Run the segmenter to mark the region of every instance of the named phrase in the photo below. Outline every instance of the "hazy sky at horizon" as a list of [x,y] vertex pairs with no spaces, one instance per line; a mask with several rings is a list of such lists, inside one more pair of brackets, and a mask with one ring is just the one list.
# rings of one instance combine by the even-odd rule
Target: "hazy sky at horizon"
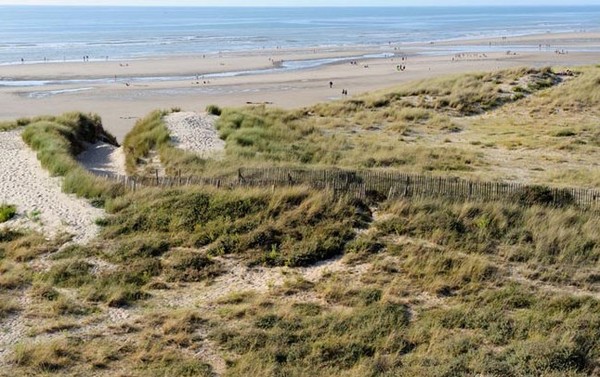
[[[487,6],[503,5],[512,6],[516,5],[523,6],[565,5],[565,0],[421,0],[417,2],[413,0],[321,0],[316,5],[314,0],[207,0],[89,0],[85,1],[77,0],[0,0],[0,5],[125,5],[148,6],[270,6]],[[600,5],[600,0],[570,0],[567,5]]]

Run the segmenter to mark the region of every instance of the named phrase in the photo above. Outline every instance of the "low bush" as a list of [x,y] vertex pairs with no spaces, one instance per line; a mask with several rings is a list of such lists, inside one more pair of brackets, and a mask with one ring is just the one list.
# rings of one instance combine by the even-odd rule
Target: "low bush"
[[6,222],[11,219],[16,215],[17,211],[16,206],[7,204],[1,204],[0,202],[0,223]]
[[212,115],[219,116],[221,115],[222,111],[220,107],[215,105],[208,105],[206,109],[207,113]]

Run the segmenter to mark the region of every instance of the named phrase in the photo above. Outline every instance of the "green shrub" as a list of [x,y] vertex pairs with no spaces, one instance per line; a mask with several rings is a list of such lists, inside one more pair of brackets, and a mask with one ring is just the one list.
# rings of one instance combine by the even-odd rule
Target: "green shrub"
[[6,222],[11,219],[15,216],[17,212],[16,210],[16,206],[7,204],[0,204],[0,223]]
[[222,111],[220,107],[215,105],[208,105],[206,109],[207,113],[212,115],[219,116],[221,115]]

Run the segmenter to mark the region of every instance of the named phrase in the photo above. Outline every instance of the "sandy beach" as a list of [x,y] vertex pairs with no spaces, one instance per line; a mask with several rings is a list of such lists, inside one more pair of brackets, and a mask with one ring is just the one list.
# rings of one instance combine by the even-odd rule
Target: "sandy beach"
[[[375,47],[290,50],[282,49],[181,57],[158,58],[124,61],[24,64],[0,66],[0,79],[12,86],[0,86],[0,119],[14,119],[19,117],[58,113],[75,110],[101,114],[106,128],[121,140],[139,118],[158,108],[179,107],[186,111],[202,112],[207,105],[234,106],[261,103],[287,108],[301,107],[325,101],[341,99],[343,89],[347,90],[350,96],[394,86],[404,82],[448,74],[477,71],[489,71],[518,66],[542,66],[571,67],[597,63],[600,57],[600,33],[582,33],[532,35],[520,37],[436,42],[424,44],[386,44]],[[325,62],[329,63],[311,67],[312,62]],[[309,66],[303,69],[293,69],[297,64]],[[397,65],[406,65],[405,71],[398,71]],[[30,86],[20,86],[26,80]]]

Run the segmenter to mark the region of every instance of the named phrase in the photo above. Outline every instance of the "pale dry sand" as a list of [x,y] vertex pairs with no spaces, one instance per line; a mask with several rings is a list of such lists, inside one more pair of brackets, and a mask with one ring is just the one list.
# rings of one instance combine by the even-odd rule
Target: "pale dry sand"
[[81,165],[94,174],[103,176],[110,175],[126,175],[125,166],[125,155],[123,149],[107,143],[101,142],[97,142],[99,143],[87,145],[87,149],[78,156],[78,161]]
[[1,225],[7,227],[18,228],[22,227],[41,231],[48,237],[64,232],[74,235],[73,242],[80,243],[86,243],[97,235],[98,229],[95,220],[104,216],[104,211],[93,207],[84,200],[66,194],[61,191],[61,179],[51,177],[47,171],[42,168],[34,152],[28,148],[21,138],[19,130],[7,132],[0,132],[0,202],[17,205],[18,216],[14,219]]
[[[18,117],[60,113],[73,110],[99,113],[102,117],[106,128],[121,140],[139,118],[158,108],[180,107],[188,111],[203,112],[207,105],[240,106],[250,103],[266,103],[285,108],[296,108],[342,98],[342,89],[348,90],[350,96],[397,85],[404,82],[454,73],[495,70],[523,66],[541,67],[546,66],[568,67],[597,64],[600,57],[600,33],[570,33],[464,41],[448,41],[429,44],[413,44],[387,45],[365,48],[260,51],[206,56],[157,58],[124,62],[58,63],[6,66],[0,67],[0,78],[35,80],[105,79],[97,82],[73,83],[26,87],[0,87],[0,119],[14,119]],[[204,74],[274,68],[273,61],[284,61],[357,56],[382,53],[395,54],[394,58],[358,59],[358,65],[341,62],[298,71],[273,70],[269,73],[205,79]],[[152,77],[165,77],[165,81],[130,81],[134,77]],[[458,51],[469,52],[464,58],[452,60]],[[398,72],[395,67],[400,64],[406,65],[405,72]],[[555,54],[556,49],[567,50],[569,54]],[[516,55],[506,55],[507,50],[516,50]],[[332,89],[328,84],[331,80],[334,84]]]
[[215,123],[216,117],[206,114],[200,114],[192,112],[175,112],[165,118],[166,125],[169,129],[172,140],[178,148],[193,152],[205,158],[217,158],[223,153],[225,146],[225,142],[219,138],[218,132],[215,128]]

